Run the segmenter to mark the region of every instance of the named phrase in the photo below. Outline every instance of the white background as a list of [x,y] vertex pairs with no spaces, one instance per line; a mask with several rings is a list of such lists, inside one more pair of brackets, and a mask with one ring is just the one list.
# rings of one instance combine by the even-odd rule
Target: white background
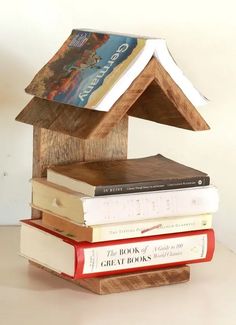
[[24,89],[38,70],[48,61],[69,35],[73,28],[85,27],[94,29],[147,35],[166,38],[168,46],[178,64],[198,89],[209,98],[210,102],[199,110],[211,127],[211,131],[199,132],[192,132],[160,125],[147,121],[131,118],[129,126],[129,158],[153,155],[159,152],[168,157],[209,173],[214,184],[219,188],[220,198],[220,209],[215,215],[214,223],[218,239],[236,251],[236,219],[235,210],[236,198],[235,194],[236,172],[236,130],[235,126],[236,114],[235,90],[236,86],[236,34],[235,1],[200,0],[196,1],[186,0],[171,1],[147,0],[140,3],[136,1],[77,1],[69,0],[13,1],[0,1],[0,156],[0,224],[17,224],[19,219],[29,217],[30,187],[28,181],[31,175],[32,153],[32,127],[14,121],[15,117],[32,97],[24,93]]

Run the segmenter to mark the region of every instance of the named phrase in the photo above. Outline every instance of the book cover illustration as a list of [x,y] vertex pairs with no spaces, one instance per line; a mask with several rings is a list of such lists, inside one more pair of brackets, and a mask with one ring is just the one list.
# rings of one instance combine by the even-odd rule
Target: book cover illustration
[[141,51],[144,47],[145,43],[145,39],[138,39],[134,37],[85,31],[73,30],[71,35],[55,55],[37,74],[25,91],[29,93],[45,99],[51,100],[80,107],[89,108],[95,107],[104,96],[108,92],[134,59]]

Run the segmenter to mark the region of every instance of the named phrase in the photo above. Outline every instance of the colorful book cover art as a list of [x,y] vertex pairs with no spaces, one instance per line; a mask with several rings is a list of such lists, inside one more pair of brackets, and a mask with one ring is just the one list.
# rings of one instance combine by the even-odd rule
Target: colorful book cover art
[[146,40],[123,35],[109,34],[85,31],[73,30],[70,36],[59,50],[54,56],[36,75],[30,85],[26,88],[26,92],[42,98],[80,107],[89,108],[94,108],[112,87],[144,47]]

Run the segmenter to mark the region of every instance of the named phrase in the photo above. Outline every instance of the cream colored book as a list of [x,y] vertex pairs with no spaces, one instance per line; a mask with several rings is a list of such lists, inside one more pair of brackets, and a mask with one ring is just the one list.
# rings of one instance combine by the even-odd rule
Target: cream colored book
[[217,189],[213,186],[209,186],[179,189],[164,191],[142,192],[138,193],[92,197],[87,197],[82,194],[48,182],[44,179],[33,179],[32,186],[33,193],[32,198],[32,205],[37,209],[60,216],[65,217],[74,222],[89,225],[96,225],[123,222],[127,222],[165,217],[195,215],[215,212],[218,207],[218,194]]
[[212,214],[207,214],[191,216],[167,217],[153,219],[140,221],[119,223],[112,224],[96,225],[87,226],[74,223],[74,222],[69,221],[65,218],[43,212],[41,220],[36,221],[49,229],[71,238],[77,241],[98,242],[113,240],[117,240],[129,238],[134,238],[175,233],[191,231],[208,229],[212,228]]

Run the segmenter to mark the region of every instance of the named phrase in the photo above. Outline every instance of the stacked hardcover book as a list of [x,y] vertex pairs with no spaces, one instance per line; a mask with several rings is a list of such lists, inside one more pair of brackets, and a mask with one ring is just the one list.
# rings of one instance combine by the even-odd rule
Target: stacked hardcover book
[[161,268],[199,262],[205,262],[211,260],[214,250],[214,233],[212,229],[212,214],[218,209],[218,194],[216,188],[210,184],[210,179],[207,174],[169,159],[161,155],[142,158],[110,161],[80,162],[64,165],[51,166],[47,169],[47,178],[37,178],[32,180],[32,207],[42,211],[42,219],[22,220],[21,247],[22,255],[35,262],[66,277],[75,279],[142,270]]

